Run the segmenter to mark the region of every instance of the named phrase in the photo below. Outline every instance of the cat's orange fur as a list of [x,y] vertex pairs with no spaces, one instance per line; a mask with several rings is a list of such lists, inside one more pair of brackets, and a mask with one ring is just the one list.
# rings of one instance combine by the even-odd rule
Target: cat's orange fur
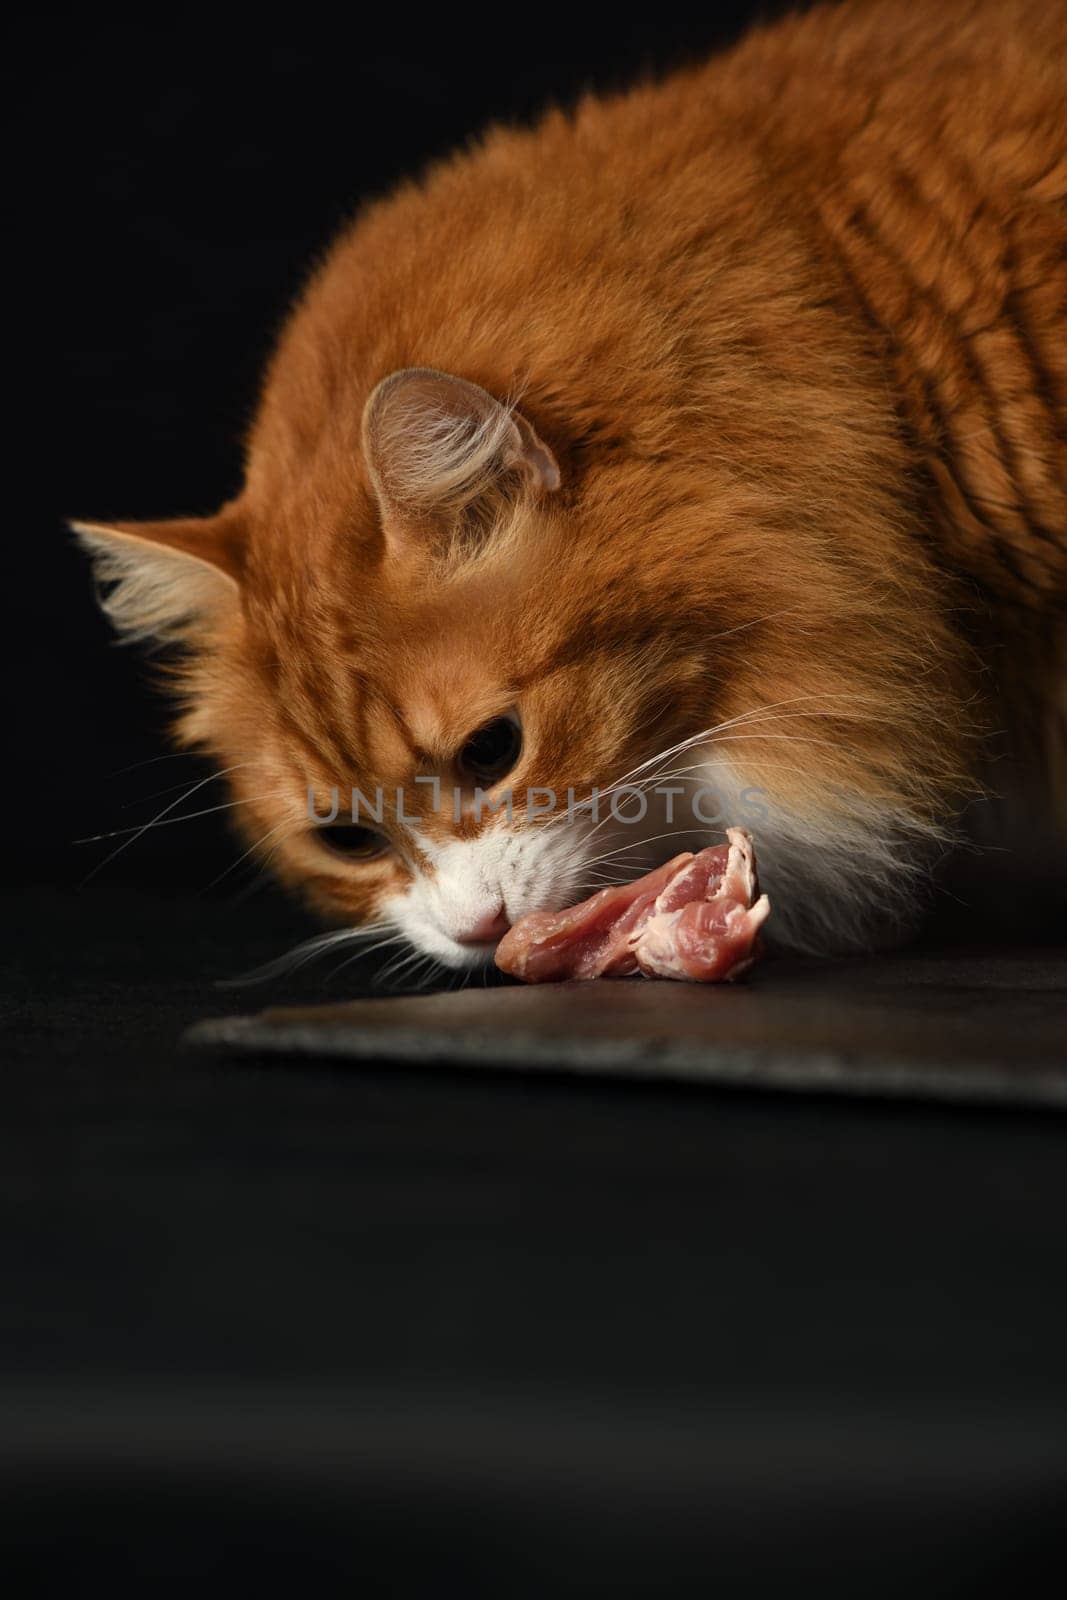
[[[126,526],[86,534],[120,581],[114,608],[120,626],[182,639],[180,740],[208,751],[228,770],[243,832],[329,916],[351,923],[389,912],[419,875],[433,879],[439,848],[501,824],[434,814],[415,774],[450,773],[461,741],[486,720],[518,706],[525,740],[513,788],[605,785],[661,748],[713,726],[712,772],[765,789],[772,820],[758,845],[779,928],[802,945],[860,937],[919,839],[946,825],[977,774],[996,651],[1007,655],[1050,750],[1058,735],[1050,652],[1067,590],[1067,6],[1047,0],[988,0],[921,8],[902,0],[816,9],[751,35],[727,56],[626,95],[552,113],[533,131],[502,130],[362,213],[315,275],[270,364],[240,496],[208,522]],[[363,409],[381,379],[409,367],[455,374],[509,403],[559,466],[559,490],[502,467],[437,507],[387,495],[368,458]],[[306,792],[405,784],[408,811],[424,811],[426,851],[392,822],[396,852],[363,865],[330,858],[306,820]],[[576,889],[581,876],[570,866],[541,900]],[[803,902],[818,894],[837,905],[807,918]],[[1006,643],[1026,638],[1028,665]]]

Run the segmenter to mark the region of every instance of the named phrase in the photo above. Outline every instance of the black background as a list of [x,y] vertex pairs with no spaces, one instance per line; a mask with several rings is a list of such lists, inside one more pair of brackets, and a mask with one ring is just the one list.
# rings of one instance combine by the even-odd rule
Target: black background
[[195,762],[163,760],[165,711],[134,651],[114,648],[62,519],[207,512],[234,490],[263,357],[308,269],[353,207],[485,125],[698,53],[734,35],[752,7],[710,4],[698,14],[522,11],[176,11],[122,23],[90,12],[19,20],[5,56],[12,191],[28,191],[32,221],[14,231],[10,340],[30,357],[25,384],[10,377],[6,564],[7,873],[24,887],[5,904],[10,944],[1,1127],[0,1466],[9,1538],[40,1571],[66,1554],[74,1570],[247,1584],[281,1576],[314,1591],[346,1571],[370,1593],[586,1593],[833,1592],[1002,1593],[1063,1548],[1064,1136],[1056,1118],[535,1080],[210,1062],[178,1049],[180,1030],[199,1016],[290,995],[214,991],[210,980],[272,954],[304,924],[275,896],[248,900],[242,872],[207,890],[238,853],[219,817],[149,832],[71,895],[112,845],[71,846],[71,839],[149,819]]

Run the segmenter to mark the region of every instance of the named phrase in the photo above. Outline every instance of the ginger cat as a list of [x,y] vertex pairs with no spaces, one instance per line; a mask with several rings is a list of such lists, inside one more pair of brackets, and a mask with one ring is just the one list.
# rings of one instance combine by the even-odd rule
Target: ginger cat
[[[1061,628],[1067,585],[1067,6],[1057,0],[954,0],[934,7],[878,0],[819,8],[752,33],[727,55],[630,93],[552,112],[532,131],[503,129],[363,212],[313,277],[270,362],[239,496],[208,519],[77,527],[111,590],[103,603],[124,637],[176,645],[177,738],[218,761],[244,838],[334,923],[392,931],[447,968],[480,965],[518,915],[559,905],[742,822],[754,835],[778,941],[800,949],[861,947],[905,927],[963,800],[981,786],[987,734],[1008,724],[1049,795],[1064,780]],[[631,819],[593,802],[625,782]]]

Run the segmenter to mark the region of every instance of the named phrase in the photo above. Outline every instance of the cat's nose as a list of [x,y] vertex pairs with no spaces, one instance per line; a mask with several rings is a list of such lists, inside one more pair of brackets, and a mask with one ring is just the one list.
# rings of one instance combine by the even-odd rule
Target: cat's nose
[[499,940],[508,930],[511,924],[502,903],[483,915],[463,931],[454,935],[459,944],[476,944]]

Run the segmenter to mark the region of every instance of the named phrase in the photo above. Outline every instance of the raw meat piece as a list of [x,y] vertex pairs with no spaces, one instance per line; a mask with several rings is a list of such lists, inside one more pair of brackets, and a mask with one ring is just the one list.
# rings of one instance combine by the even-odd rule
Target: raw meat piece
[[703,982],[730,981],[744,973],[758,955],[758,931],[770,913],[768,897],[759,894],[751,837],[741,829],[728,829],[727,844],[681,855],[632,883],[602,890],[576,906],[560,912],[532,912],[509,929],[497,948],[496,963],[503,971],[529,982],[640,974]]

